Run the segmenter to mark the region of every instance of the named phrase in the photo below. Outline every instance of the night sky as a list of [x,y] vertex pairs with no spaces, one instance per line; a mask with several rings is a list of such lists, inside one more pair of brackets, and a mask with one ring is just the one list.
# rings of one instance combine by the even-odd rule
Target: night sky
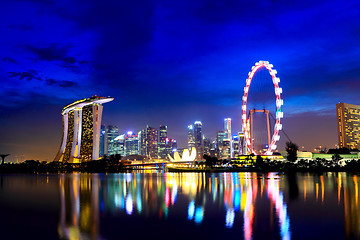
[[[53,160],[59,148],[62,136],[61,110],[67,104],[94,95],[115,97],[115,101],[104,104],[103,123],[117,125],[121,133],[129,130],[138,131],[149,125],[158,128],[160,124],[168,125],[168,136],[178,140],[180,147],[185,147],[187,126],[197,120],[203,121],[204,134],[214,140],[216,131],[222,130],[224,117],[233,118],[233,131],[238,132],[241,127],[240,119],[243,90],[248,73],[256,61],[265,60],[273,64],[282,82],[284,105],[284,129],[294,142],[308,150],[320,145],[332,148],[337,142],[335,103],[342,102],[360,105],[360,2],[339,0],[297,1],[282,0],[276,1],[218,1],[214,0],[194,1],[190,0],[172,1],[93,1],[61,0],[12,1],[2,0],[0,10],[0,79],[1,83],[0,122],[0,153],[11,153],[14,159],[21,156],[25,159]],[[282,134],[278,150],[284,150],[286,138]]]

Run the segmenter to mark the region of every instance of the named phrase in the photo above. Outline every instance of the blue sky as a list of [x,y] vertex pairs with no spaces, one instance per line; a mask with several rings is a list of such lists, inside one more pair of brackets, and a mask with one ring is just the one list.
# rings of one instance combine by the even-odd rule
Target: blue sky
[[[60,144],[61,138],[61,108],[76,100],[94,95],[115,97],[114,101],[104,106],[103,123],[117,125],[122,132],[129,130],[138,131],[148,124],[154,127],[164,124],[168,125],[169,136],[178,139],[181,145],[185,145],[186,126],[196,120],[202,120],[205,134],[211,138],[215,138],[215,133],[223,128],[223,118],[233,117],[233,130],[240,130],[241,99],[247,75],[254,63],[260,60],[267,60],[277,69],[284,92],[284,129],[294,142],[310,150],[319,145],[333,147],[337,142],[335,104],[340,101],[360,105],[360,43],[360,3],[356,1],[214,1],[84,1],[21,0],[17,1],[4,0],[0,12],[0,78],[2,83],[0,109],[0,152],[6,152],[31,158],[52,160]],[[280,145],[281,151],[286,140],[282,138]]]

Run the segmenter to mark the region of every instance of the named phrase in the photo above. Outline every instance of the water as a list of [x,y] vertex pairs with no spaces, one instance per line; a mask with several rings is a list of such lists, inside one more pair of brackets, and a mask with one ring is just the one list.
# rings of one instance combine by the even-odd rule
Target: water
[[286,175],[279,173],[219,173],[215,174],[203,173],[182,173],[143,172],[115,174],[0,175],[0,229],[1,239],[133,239],[147,238],[154,239],[224,239],[228,238],[245,239],[360,239],[359,175],[347,173],[303,174]]

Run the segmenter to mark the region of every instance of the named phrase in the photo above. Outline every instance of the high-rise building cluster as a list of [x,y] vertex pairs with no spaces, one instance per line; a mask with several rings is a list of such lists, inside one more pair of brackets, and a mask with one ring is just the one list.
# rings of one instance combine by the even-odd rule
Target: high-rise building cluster
[[167,159],[169,154],[177,150],[177,140],[168,138],[167,130],[167,126],[161,125],[158,129],[148,126],[144,129],[136,133],[131,131],[121,134],[117,126],[110,125],[106,126],[102,125],[101,129],[100,140],[100,156],[109,155],[113,155],[118,154],[124,157],[129,156],[139,155],[144,157],[141,159]]
[[220,159],[225,159],[234,158],[242,154],[246,154],[246,150],[244,138],[244,134],[241,132],[235,135],[232,135],[231,128],[231,118],[224,118],[224,129],[217,132],[215,140],[211,141],[210,139],[205,137],[202,131],[202,122],[196,121],[188,126],[188,132],[187,137],[189,150],[193,147],[195,147],[197,152],[197,159],[201,159],[204,154],[217,157]]

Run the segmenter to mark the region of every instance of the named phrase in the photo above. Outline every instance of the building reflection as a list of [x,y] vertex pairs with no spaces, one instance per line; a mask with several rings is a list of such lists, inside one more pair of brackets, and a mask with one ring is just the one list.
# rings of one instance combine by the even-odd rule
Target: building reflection
[[346,237],[353,239],[360,239],[360,218],[359,195],[359,179],[357,175],[349,176],[344,178],[344,187],[343,185],[344,193],[344,197],[345,227]]
[[[61,238],[68,239],[99,239],[99,213],[116,215],[120,214],[150,216],[160,218],[167,218],[170,212],[177,208],[187,212],[187,220],[197,225],[202,223],[206,217],[207,211],[211,212],[213,204],[224,207],[224,227],[233,229],[235,221],[241,222],[245,239],[252,239],[254,219],[256,208],[256,201],[258,197],[266,199],[270,202],[270,219],[276,217],[278,221],[278,227],[282,239],[290,239],[290,222],[280,183],[281,179],[275,174],[258,175],[257,173],[230,173],[218,174],[192,173],[135,173],[130,173],[106,175],[88,174],[82,174],[62,175],[60,179],[60,193],[61,211],[58,231]],[[177,198],[180,193],[182,197],[181,203],[177,204]]]
[[58,228],[58,232],[61,239],[98,239],[99,219],[99,180],[97,175],[78,174],[66,175],[62,174],[59,179],[60,189],[60,218]]

